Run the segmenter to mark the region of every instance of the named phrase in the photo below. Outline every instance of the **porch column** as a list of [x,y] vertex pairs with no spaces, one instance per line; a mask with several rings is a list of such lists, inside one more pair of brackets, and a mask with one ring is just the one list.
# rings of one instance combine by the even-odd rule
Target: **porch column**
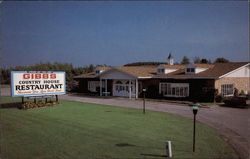
[[107,96],[107,79],[105,79],[105,96]]
[[159,94],[161,94],[161,83],[159,83]]
[[136,79],[136,87],[135,85],[136,89],[136,93],[135,91],[136,95],[136,99],[138,99],[138,79]]
[[99,83],[100,89],[100,96],[102,96],[102,79],[100,77],[100,85]]
[[131,100],[131,80],[129,80],[129,97]]

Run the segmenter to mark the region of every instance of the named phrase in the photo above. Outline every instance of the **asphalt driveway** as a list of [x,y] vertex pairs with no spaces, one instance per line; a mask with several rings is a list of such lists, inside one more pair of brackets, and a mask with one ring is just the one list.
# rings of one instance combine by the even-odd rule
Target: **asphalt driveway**
[[[250,109],[244,109],[224,107],[217,106],[213,106],[209,108],[201,108],[198,113],[197,118],[198,121],[206,124],[210,126],[216,130],[220,134],[221,134],[226,141],[233,146],[236,151],[242,159],[250,159],[249,153],[250,133]],[[129,99],[123,98],[88,97],[80,95],[72,94],[65,95],[61,95],[59,98],[61,99],[75,101],[83,102],[100,104],[116,106],[133,108],[142,109],[142,100]],[[155,111],[166,112],[175,114],[189,118],[193,118],[192,110],[189,106],[164,102],[160,102],[146,101],[146,109]],[[10,95],[9,89],[3,88],[1,91],[1,95],[6,96]]]

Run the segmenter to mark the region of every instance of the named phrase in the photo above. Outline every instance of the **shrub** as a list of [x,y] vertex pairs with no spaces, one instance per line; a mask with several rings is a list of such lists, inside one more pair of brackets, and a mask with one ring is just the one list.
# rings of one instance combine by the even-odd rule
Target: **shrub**
[[242,89],[239,94],[241,96],[245,95],[244,91]]
[[239,96],[239,91],[236,87],[234,90],[234,96],[237,97]]
[[223,98],[221,95],[216,95],[215,97],[215,101],[218,103],[222,102]]
[[20,109],[27,109],[36,108],[48,106],[53,106],[59,104],[56,102],[50,102],[44,103],[46,102],[40,102],[40,101],[36,103],[32,102],[25,102],[25,103],[21,105]]

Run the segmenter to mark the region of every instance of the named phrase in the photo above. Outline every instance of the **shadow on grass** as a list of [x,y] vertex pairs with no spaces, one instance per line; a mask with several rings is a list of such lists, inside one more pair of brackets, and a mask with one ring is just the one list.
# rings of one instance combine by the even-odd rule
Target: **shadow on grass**
[[169,157],[165,155],[154,154],[139,154],[143,156],[157,157]]
[[116,145],[116,146],[121,147],[133,146],[137,146],[135,145],[134,145],[126,143],[119,143],[117,144]]
[[0,109],[9,108],[19,108],[20,109],[22,105],[22,103],[20,102],[17,102],[13,103],[6,103],[0,104]]

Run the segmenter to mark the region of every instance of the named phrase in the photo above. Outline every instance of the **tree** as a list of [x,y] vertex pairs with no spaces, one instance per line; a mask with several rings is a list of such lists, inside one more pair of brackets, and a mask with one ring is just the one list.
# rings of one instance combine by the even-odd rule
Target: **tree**
[[189,64],[190,62],[189,58],[185,56],[184,56],[181,62],[181,64]]
[[204,58],[202,59],[201,59],[200,63],[205,64],[212,63],[208,61],[208,60]]
[[193,62],[196,64],[202,63],[201,62],[201,61],[199,57],[197,56],[193,58]]
[[95,68],[95,66],[91,64],[90,65],[86,67],[86,73],[93,72]]
[[226,63],[231,62],[229,60],[222,57],[218,58],[213,62],[216,63]]

